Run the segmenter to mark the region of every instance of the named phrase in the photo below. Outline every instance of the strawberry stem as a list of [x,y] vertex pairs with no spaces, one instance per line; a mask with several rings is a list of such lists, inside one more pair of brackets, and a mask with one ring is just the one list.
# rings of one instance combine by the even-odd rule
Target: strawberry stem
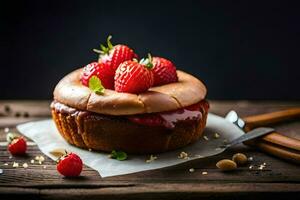
[[107,38],[107,47],[101,44],[100,45],[100,50],[98,49],[93,49],[94,52],[98,53],[100,57],[105,54],[109,54],[109,51],[113,49],[114,46],[113,45],[110,40],[111,40],[112,36],[110,34]]
[[145,66],[146,68],[151,69],[153,68],[152,57],[150,53],[148,53],[148,58],[142,58],[139,63]]

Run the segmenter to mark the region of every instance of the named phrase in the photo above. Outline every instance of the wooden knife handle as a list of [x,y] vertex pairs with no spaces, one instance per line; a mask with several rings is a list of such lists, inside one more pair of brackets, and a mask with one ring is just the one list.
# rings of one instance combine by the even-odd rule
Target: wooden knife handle
[[247,132],[257,127],[266,126],[276,123],[285,121],[297,118],[300,118],[300,108],[293,108],[281,111],[280,111],[264,114],[251,116],[243,118],[243,119],[245,122],[245,126],[244,128],[246,132]]
[[293,138],[288,137],[276,132],[271,132],[273,133],[267,134],[267,135],[262,137],[261,140],[278,145],[291,149],[299,151],[300,154],[300,140]]
[[262,151],[274,156],[290,161],[295,163],[300,164],[300,151],[292,150],[278,145],[263,141],[258,139],[258,140],[247,141],[246,144],[248,145],[257,147]]

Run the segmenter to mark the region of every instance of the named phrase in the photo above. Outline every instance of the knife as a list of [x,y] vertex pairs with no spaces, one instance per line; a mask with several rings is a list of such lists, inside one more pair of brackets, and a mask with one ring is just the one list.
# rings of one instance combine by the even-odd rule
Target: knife
[[[274,131],[266,135],[257,139],[246,141],[245,142],[246,145],[255,146],[261,150],[274,156],[297,163],[300,163],[300,140],[288,137]],[[300,117],[300,107],[291,109],[280,111],[259,115],[250,116],[242,119],[238,115],[235,111],[231,111],[226,115],[225,119],[235,124],[241,129],[246,132],[251,130],[256,127],[261,126],[265,126],[293,119]]]
[[228,143],[226,143],[220,146],[220,148],[225,148],[225,149],[240,143],[254,139],[260,137],[269,133],[273,132],[274,130],[273,128],[265,127],[259,127],[261,128],[257,128],[250,131],[248,133],[241,136],[233,140]]

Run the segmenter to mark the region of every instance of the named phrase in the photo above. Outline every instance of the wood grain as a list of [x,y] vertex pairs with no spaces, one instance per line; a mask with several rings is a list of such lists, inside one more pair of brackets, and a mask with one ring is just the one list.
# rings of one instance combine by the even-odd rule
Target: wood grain
[[[241,198],[248,199],[263,199],[267,198],[278,199],[284,199],[300,194],[300,171],[299,166],[283,161],[252,148],[241,145],[232,148],[220,155],[202,159],[167,168],[114,177],[102,178],[92,169],[85,167],[80,177],[76,179],[67,179],[58,174],[56,170],[55,162],[47,157],[42,165],[29,163],[37,155],[42,155],[36,145],[29,146],[26,157],[11,157],[6,150],[4,127],[10,127],[11,131],[16,131],[14,126],[21,122],[50,117],[49,107],[50,101],[0,101],[0,168],[4,170],[0,177],[0,196],[8,199],[16,197],[27,197],[33,199],[68,199],[72,198],[89,199],[197,199],[201,198],[212,199],[237,199]],[[224,116],[229,110],[234,109],[242,116],[257,114],[299,106],[300,102],[279,102],[219,101],[211,101],[211,112]],[[233,172],[225,173],[218,170],[215,166],[216,162],[224,158],[231,158],[235,152],[242,152],[249,156],[253,157],[253,161]],[[292,121],[276,127],[278,131],[299,139],[300,121]],[[21,165],[26,161],[29,166],[26,170],[22,167],[16,168],[11,167],[13,162],[17,162]],[[29,112],[29,117],[14,117],[15,112]],[[11,109],[10,113],[5,112],[5,105],[9,105]],[[266,167],[261,171],[258,166],[266,162]],[[190,173],[189,168],[194,168],[196,172]],[[254,165],[252,169],[248,169],[250,165]],[[208,172],[207,176],[201,173]]]

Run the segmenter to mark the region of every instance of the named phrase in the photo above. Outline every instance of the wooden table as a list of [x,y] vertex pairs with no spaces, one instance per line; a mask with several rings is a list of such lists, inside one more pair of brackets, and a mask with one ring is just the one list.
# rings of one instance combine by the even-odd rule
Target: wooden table
[[[36,156],[42,154],[33,142],[29,142],[28,155],[24,157],[11,157],[6,148],[4,128],[9,127],[11,131],[16,131],[15,126],[21,122],[50,118],[49,101],[0,101],[0,168],[4,170],[0,177],[0,196],[4,196],[8,199],[18,196],[22,198],[67,199],[75,198],[88,199],[159,199],[201,199],[199,198],[214,199],[221,197],[225,199],[233,199],[242,197],[246,199],[263,199],[271,197],[277,199],[285,199],[289,196],[300,196],[300,167],[275,158],[253,149],[243,146],[234,147],[220,155],[183,164],[178,166],[126,175],[106,178],[101,178],[97,172],[85,166],[81,177],[73,179],[64,178],[56,172],[55,162],[48,158],[40,165],[36,163],[31,165],[30,160]],[[234,109],[242,116],[273,111],[296,106],[300,106],[300,102],[274,102],[224,101],[211,101],[211,107],[210,111],[223,116],[229,110]],[[256,166],[250,170],[249,165],[229,173],[222,172],[215,167],[216,162],[224,158],[230,158],[235,152],[243,152],[247,155],[253,157],[252,165]],[[276,127],[280,131],[300,139],[300,124],[299,120]],[[13,161],[20,163],[20,168],[12,168]],[[256,167],[265,162],[266,168],[260,170]],[[28,163],[28,168],[21,167],[24,162]],[[195,168],[194,172],[190,173],[189,168]],[[201,172],[207,172],[206,176]]]

